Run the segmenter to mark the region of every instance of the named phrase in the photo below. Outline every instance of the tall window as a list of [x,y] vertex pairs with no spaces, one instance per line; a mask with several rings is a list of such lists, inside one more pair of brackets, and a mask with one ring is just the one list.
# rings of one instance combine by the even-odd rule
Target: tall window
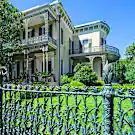
[[52,37],[53,30],[52,27],[53,29],[52,25],[52,23],[49,27],[49,36]]
[[34,37],[35,35],[35,29],[32,29],[31,33],[31,37]]
[[63,29],[61,27],[61,43],[63,46]]
[[70,37],[69,40],[69,48],[72,49],[72,43]]
[[104,40],[105,39],[101,38],[101,45],[104,45]]
[[42,35],[42,28],[40,26],[39,31],[39,36]]
[[35,29],[32,29],[32,30],[28,32],[28,38],[34,37],[35,35]]
[[63,60],[61,60],[61,75],[63,75]]
[[45,36],[45,28],[40,27],[39,30],[39,36],[43,35],[44,34]]
[[23,32],[23,39],[25,39],[25,29]]

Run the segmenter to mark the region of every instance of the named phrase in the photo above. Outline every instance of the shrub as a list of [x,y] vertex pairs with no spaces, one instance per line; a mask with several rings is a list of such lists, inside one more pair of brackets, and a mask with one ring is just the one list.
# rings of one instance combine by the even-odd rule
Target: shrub
[[77,67],[76,65],[74,72],[75,70],[74,78],[75,80],[80,82],[86,85],[86,86],[90,86],[94,84],[97,80],[97,78],[98,78],[96,73],[94,72],[93,71],[91,65],[92,64],[84,64],[86,65],[82,64],[77,64]]
[[80,89],[84,89],[86,87],[83,83],[76,81],[71,81],[71,82],[62,86],[62,90],[65,91],[66,91],[65,88],[68,87],[69,87],[71,92],[72,90],[73,92],[74,88],[78,88],[80,91]]
[[61,77],[61,83],[63,84],[67,84],[71,82],[74,78],[73,76],[71,77],[66,76],[68,75],[64,75],[62,76]]
[[98,80],[95,84],[93,83],[94,86],[104,86],[104,81],[100,80]]
[[66,75],[69,77],[73,77],[74,75],[74,73],[67,73]]

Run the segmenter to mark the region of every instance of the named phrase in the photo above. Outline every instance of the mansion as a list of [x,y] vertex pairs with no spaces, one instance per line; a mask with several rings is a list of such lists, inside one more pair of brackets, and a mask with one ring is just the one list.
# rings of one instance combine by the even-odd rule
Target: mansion
[[40,72],[50,72],[55,74],[55,81],[58,82],[60,81],[60,75],[67,74],[65,73],[73,72],[73,68],[75,67],[77,63],[84,63],[91,62],[93,69],[98,75],[98,79],[102,79],[102,71],[104,66],[106,62],[115,62],[120,59],[120,54],[118,49],[112,46],[108,45],[107,41],[107,37],[110,31],[110,27],[106,22],[102,21],[96,21],[78,25],[76,26],[73,25],[71,20],[60,1],[56,0],[55,2],[34,7],[24,11],[23,12],[25,16],[23,22],[24,20],[24,28],[21,32],[21,45],[24,46],[24,51],[20,53],[14,55],[15,60],[15,64],[13,74],[16,77],[21,75],[24,71],[26,66],[29,76],[33,75],[37,70]]

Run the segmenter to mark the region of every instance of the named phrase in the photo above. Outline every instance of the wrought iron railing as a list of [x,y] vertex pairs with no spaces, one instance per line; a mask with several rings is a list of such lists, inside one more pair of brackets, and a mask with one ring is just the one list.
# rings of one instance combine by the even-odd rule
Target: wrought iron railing
[[69,52],[70,55],[75,54],[85,53],[96,52],[101,52],[106,53],[110,52],[116,54],[116,55],[120,55],[119,51],[120,50],[115,47],[107,45],[102,45],[104,46],[94,46],[90,48],[82,49],[84,48],[70,49]]
[[[30,38],[27,39],[29,40],[23,39],[25,40],[18,41],[18,44],[23,46],[27,45],[31,45],[40,43],[50,41],[52,44],[57,45],[56,40],[49,36],[43,35],[39,36],[37,36]],[[12,43],[7,43],[2,46],[5,48],[7,47],[5,46],[10,46],[14,44]]]

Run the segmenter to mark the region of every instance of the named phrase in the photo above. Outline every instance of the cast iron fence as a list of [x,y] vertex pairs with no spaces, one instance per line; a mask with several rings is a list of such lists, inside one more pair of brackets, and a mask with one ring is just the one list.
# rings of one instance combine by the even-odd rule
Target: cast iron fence
[[56,135],[54,134],[63,135],[114,135],[135,135],[135,90],[131,89],[127,91],[120,89],[114,91],[111,84],[112,78],[112,68],[110,64],[105,66],[103,76],[105,86],[100,90],[94,87],[87,87],[83,89],[74,88],[72,89],[68,87],[63,89],[63,87],[50,87],[50,88],[42,86],[43,87],[24,86],[24,87],[20,85],[16,86],[8,85],[1,85],[0,90],[0,130],[1,134],[6,135],[25,135],[23,134],[32,135]]

